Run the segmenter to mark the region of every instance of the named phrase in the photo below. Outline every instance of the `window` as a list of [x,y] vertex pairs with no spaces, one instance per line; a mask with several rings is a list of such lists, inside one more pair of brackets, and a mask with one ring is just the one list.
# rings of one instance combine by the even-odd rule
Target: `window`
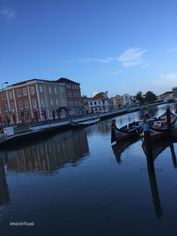
[[21,89],[17,89],[17,93],[16,91],[17,97],[21,97]]
[[4,112],[8,112],[8,105],[6,104],[4,104]]
[[32,106],[33,108],[37,108],[37,103],[36,99],[32,99]]
[[92,106],[92,102],[90,102],[91,107]]
[[2,94],[2,100],[6,100],[6,95],[4,91]]
[[95,100],[94,105],[96,105],[97,104]]
[[54,100],[50,99],[50,104],[53,105],[53,101]]
[[44,99],[42,97],[41,102],[41,106],[44,107]]
[[25,86],[22,90],[22,92],[23,96],[27,96],[27,90]]
[[30,101],[26,100],[24,102],[25,109],[29,109],[29,102]]
[[23,110],[23,103],[24,102],[20,101],[18,103],[19,110]]
[[11,103],[10,106],[11,111],[14,112],[15,110],[15,104],[13,103]]
[[59,103],[57,98],[56,101],[56,105],[60,104]]
[[8,93],[9,99],[12,99],[13,97],[12,91],[9,91]]
[[41,86],[38,88],[40,89],[40,93],[43,93],[43,87]]
[[72,97],[72,92],[68,92],[68,97]]
[[49,87],[49,94],[53,93],[51,91],[51,87]]
[[35,87],[34,86],[30,86],[30,94],[33,95],[35,94]]
[[55,94],[57,94],[57,90],[55,86],[54,89]]

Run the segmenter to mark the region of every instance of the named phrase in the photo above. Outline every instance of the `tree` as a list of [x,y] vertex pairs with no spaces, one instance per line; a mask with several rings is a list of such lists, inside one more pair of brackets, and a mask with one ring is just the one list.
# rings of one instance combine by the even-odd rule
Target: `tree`
[[138,102],[139,100],[140,104],[144,104],[145,100],[143,95],[141,91],[138,91],[135,97]]
[[147,103],[151,103],[155,101],[156,99],[157,101],[157,97],[152,91],[148,91],[147,93],[146,91],[145,98],[145,102]]

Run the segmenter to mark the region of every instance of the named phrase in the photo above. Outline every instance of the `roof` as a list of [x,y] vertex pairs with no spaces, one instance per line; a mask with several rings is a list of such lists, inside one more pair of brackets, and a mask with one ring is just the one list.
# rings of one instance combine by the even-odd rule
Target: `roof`
[[97,93],[93,98],[94,99],[103,99],[107,98],[107,93],[103,92],[99,92],[101,93]]
[[11,86],[16,86],[24,84],[35,81],[40,82],[51,82],[49,83],[54,82],[54,83],[57,81],[49,80],[38,79],[34,78],[34,79],[27,80],[12,84],[8,85]]
[[58,79],[56,82],[64,83],[68,83],[77,84],[77,85],[81,83],[78,83],[69,79],[65,78],[61,77],[63,78]]
[[168,94],[172,94],[174,92],[172,91],[168,91],[166,92],[165,92],[159,95],[160,96],[167,95]]

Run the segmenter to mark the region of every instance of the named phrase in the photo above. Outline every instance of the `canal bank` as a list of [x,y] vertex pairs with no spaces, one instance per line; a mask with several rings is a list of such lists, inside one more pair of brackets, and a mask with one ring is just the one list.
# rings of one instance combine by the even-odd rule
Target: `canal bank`
[[27,141],[33,139],[39,139],[44,137],[44,136],[48,137],[51,135],[64,131],[68,130],[72,128],[71,122],[83,122],[94,119],[100,118],[100,120],[103,120],[111,118],[130,113],[145,109],[151,105],[146,105],[144,106],[139,107],[125,108],[117,111],[107,112],[109,113],[98,114],[87,116],[74,118],[70,118],[64,121],[58,120],[47,121],[34,124],[30,124],[20,125],[13,127],[14,126],[4,128],[4,133],[0,133],[0,146],[7,146],[11,144],[15,145],[22,141]]

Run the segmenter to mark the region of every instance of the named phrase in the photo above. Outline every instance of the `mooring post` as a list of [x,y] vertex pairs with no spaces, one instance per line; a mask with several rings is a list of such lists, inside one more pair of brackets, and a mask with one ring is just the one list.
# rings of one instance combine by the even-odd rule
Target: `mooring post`
[[170,107],[171,106],[167,105],[166,110],[167,122],[168,134],[168,138],[171,139],[172,137],[171,123],[171,117],[170,119],[171,112],[170,111]]

